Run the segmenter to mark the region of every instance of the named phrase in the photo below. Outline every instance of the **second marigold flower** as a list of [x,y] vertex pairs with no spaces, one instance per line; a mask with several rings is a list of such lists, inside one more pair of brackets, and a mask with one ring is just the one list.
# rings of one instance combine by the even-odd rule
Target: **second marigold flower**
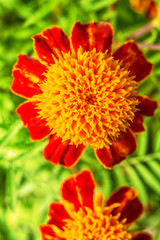
[[48,160],[55,164],[60,164],[66,167],[71,167],[77,162],[84,151],[89,144],[93,148],[97,157],[104,167],[111,167],[120,162],[128,155],[134,152],[136,148],[136,142],[135,135],[144,131],[142,115],[152,116],[157,107],[157,103],[144,96],[139,96],[137,90],[137,85],[150,74],[152,67],[134,41],[129,41],[112,53],[112,46],[113,30],[111,25],[106,22],[83,24],[76,22],[73,27],[70,38],[63,32],[61,28],[56,26],[50,29],[46,29],[33,37],[34,43],[34,49],[38,59],[19,54],[19,58],[13,69],[13,74],[12,91],[17,94],[28,99],[17,108],[17,112],[30,133],[32,140],[41,140],[49,136],[49,141],[44,150],[44,157]]
[[87,170],[84,170],[79,173],[71,175],[68,179],[65,180],[61,186],[61,193],[62,203],[58,202],[52,202],[50,206],[49,215],[49,221],[45,224],[40,226],[42,237],[43,240],[108,240],[151,240],[152,238],[150,234],[139,231],[128,231],[128,229],[132,223],[138,219],[142,212],[142,206],[137,197],[138,194],[136,190],[130,187],[122,187],[111,194],[104,204],[102,204],[102,193],[95,197],[95,182],[91,171]]
[[157,2],[153,0],[130,0],[130,4],[133,10],[138,13],[144,13],[148,19],[152,20],[158,18],[159,16],[159,7]]

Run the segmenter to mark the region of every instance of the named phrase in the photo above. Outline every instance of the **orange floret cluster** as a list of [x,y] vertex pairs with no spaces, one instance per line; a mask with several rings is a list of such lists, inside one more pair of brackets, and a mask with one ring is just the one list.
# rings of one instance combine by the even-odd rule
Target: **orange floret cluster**
[[52,134],[56,133],[64,141],[71,139],[71,143],[76,145],[81,144],[87,145],[90,144],[94,149],[102,148],[112,143],[112,140],[116,139],[121,131],[125,132],[133,118],[136,111],[136,105],[138,104],[136,87],[137,89],[137,82],[135,81],[133,76],[129,76],[129,71],[121,67],[121,63],[106,52],[102,53],[102,52],[97,53],[95,49],[89,52],[85,51],[81,48],[79,48],[77,53],[63,53],[63,57],[59,56],[58,61],[55,57],[55,64],[49,66],[49,69],[46,74],[46,81],[41,84],[40,87],[43,93],[32,98],[33,100],[38,102],[37,107],[40,117],[45,119],[48,125],[51,130]]

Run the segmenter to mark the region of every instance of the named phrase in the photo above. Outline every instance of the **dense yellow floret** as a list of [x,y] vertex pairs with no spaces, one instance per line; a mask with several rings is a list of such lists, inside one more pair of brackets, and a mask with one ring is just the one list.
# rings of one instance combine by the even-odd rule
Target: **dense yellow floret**
[[54,133],[64,141],[69,139],[73,143],[77,145],[82,143],[86,145],[90,144],[95,149],[101,148],[108,145],[119,136],[120,131],[124,131],[129,127],[129,122],[133,120],[135,112],[137,111],[136,106],[139,102],[136,98],[137,94],[137,84],[133,77],[129,77],[129,70],[121,68],[121,63],[106,52],[105,53],[99,52],[97,53],[95,49],[89,52],[84,51],[80,47],[77,53],[73,52],[63,53],[63,56],[59,56],[59,59],[55,59],[55,64],[50,65],[46,74],[46,81],[41,84],[40,87],[42,91],[42,94],[34,96],[32,100],[37,101],[37,106],[41,118],[45,119],[53,134]]

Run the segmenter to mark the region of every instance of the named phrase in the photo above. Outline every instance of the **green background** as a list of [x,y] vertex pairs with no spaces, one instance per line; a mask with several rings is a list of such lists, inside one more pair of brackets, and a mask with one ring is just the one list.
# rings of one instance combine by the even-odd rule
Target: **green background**
[[[34,56],[31,37],[45,28],[55,25],[60,25],[69,36],[73,24],[77,19],[84,24],[92,20],[97,21],[110,21],[115,29],[114,46],[116,48],[126,40],[129,35],[149,22],[144,15],[135,13],[130,7],[128,0],[49,0],[0,0],[0,240],[37,240],[41,238],[37,227],[47,221],[48,206],[51,201],[60,200],[59,193],[59,187],[61,182],[65,177],[70,175],[75,169],[68,170],[64,169],[60,166],[56,167],[42,158],[42,151],[47,141],[37,142],[31,142],[28,131],[24,129],[19,118],[15,113],[15,108],[25,100],[12,94],[10,90],[12,65],[16,62],[18,53],[21,53]],[[129,157],[119,165],[114,167],[112,171],[104,169],[94,157],[93,150],[89,147],[77,165],[75,170],[80,170],[85,168],[89,168],[93,171],[97,185],[97,192],[101,189],[106,197],[119,186],[124,185],[134,186],[139,192],[139,196],[144,205],[144,213],[137,223],[133,225],[132,229],[143,229],[150,232],[154,235],[154,239],[158,240],[160,225],[160,211],[159,207],[160,201],[160,112],[159,108],[153,118],[145,118],[144,121],[146,132],[138,136],[138,147],[136,153]],[[144,49],[143,50],[148,60],[154,64],[154,68],[150,77],[139,85],[139,89],[140,93],[155,99],[160,103],[160,51]],[[156,43],[160,43],[160,23],[148,33],[136,40],[136,41],[151,44]],[[115,10],[111,11],[109,7],[112,3],[117,3]],[[160,1],[156,1],[159,5]]]

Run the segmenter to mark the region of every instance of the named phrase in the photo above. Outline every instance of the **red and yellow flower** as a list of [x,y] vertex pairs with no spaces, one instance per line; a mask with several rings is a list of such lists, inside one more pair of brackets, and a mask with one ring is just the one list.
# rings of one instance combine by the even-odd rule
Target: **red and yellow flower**
[[38,59],[20,54],[13,70],[13,80],[11,89],[14,93],[28,99],[16,109],[25,126],[29,130],[32,140],[37,141],[49,137],[49,140],[44,150],[44,157],[56,165],[60,164],[67,168],[73,166],[77,162],[88,145],[93,148],[97,157],[104,167],[111,167],[120,162],[128,155],[134,152],[136,148],[136,142],[135,135],[144,131],[142,115],[153,116],[154,112],[157,107],[157,102],[149,99],[148,97],[139,95],[136,89],[138,84],[150,74],[153,66],[146,60],[144,55],[133,40],[128,41],[114,52],[112,50],[113,29],[109,23],[105,22],[94,23],[93,21],[89,24],[83,24],[76,22],[73,27],[70,38],[57,26],[45,30],[33,37],[34,45],[34,49]]
[[130,0],[130,4],[133,10],[138,13],[144,13],[148,19],[152,20],[157,18],[159,15],[159,8],[157,2],[153,0]]
[[77,174],[74,174],[65,180],[61,186],[61,192],[62,203],[58,202],[52,202],[50,206],[48,224],[41,225],[40,229],[43,240],[94,240],[144,240],[150,240],[152,239],[151,235],[145,232],[137,231],[128,231],[128,229],[132,223],[138,219],[141,214],[143,209],[141,204],[137,197],[138,193],[133,187],[122,187],[112,193],[110,197],[102,205],[102,192],[95,198],[95,182],[91,171],[88,170],[84,170]]

